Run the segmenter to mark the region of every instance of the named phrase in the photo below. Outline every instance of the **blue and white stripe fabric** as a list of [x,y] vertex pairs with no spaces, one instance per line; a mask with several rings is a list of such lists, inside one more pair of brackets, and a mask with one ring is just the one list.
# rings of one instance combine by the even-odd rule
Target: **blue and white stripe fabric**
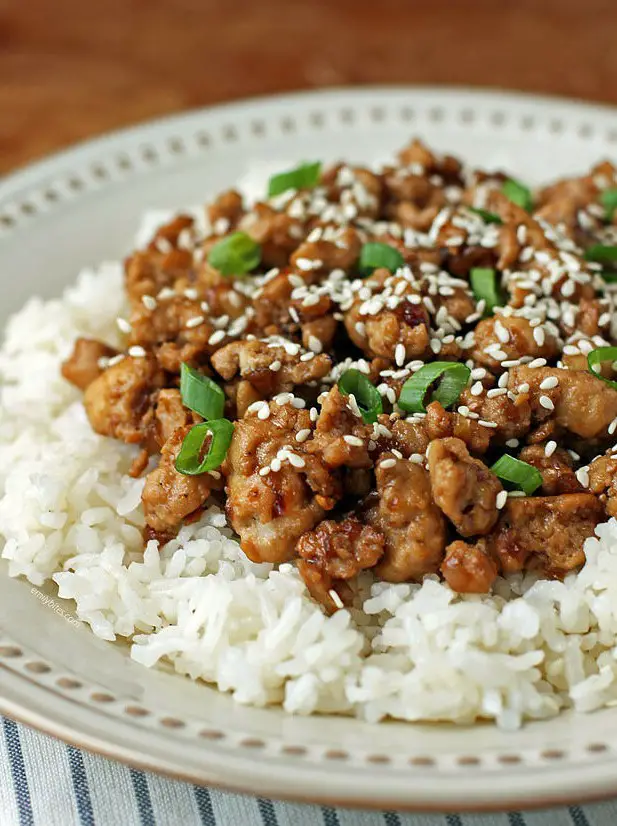
[[617,822],[617,801],[607,803],[526,813],[514,812],[490,815],[417,815],[388,812],[365,812],[280,802],[227,793],[166,779],[121,765],[79,750],[3,718],[0,742],[0,826],[227,826],[614,826]]

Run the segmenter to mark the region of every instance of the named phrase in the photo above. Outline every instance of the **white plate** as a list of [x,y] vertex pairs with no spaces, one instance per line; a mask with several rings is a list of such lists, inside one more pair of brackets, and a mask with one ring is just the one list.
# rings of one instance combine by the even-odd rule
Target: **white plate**
[[[0,573],[0,712],[91,750],[172,776],[268,795],[388,808],[445,809],[505,808],[577,801],[617,793],[617,710],[610,709],[587,716],[568,714],[507,734],[490,725],[473,727],[392,723],[372,726],[348,718],[292,718],[277,710],[245,709],[213,690],[168,673],[144,668],[128,659],[126,646],[104,643],[53,610],[60,602],[44,604],[26,583],[8,579],[4,567]],[[531,97],[438,89],[381,89],[333,91],[273,98],[215,108],[146,125],[94,141],[26,169],[0,183],[0,276],[2,288],[1,321],[34,293],[57,295],[83,266],[126,254],[143,209],[176,207],[199,202],[247,174],[256,163],[281,168],[288,161],[313,157],[370,161],[385,157],[416,133],[438,149],[449,150],[483,166],[505,166],[531,182],[585,169],[602,156],[617,154],[617,116],[611,109]]]

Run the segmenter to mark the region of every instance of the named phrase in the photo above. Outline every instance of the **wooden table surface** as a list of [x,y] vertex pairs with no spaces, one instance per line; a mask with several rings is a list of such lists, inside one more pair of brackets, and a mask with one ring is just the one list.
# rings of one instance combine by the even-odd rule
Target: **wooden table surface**
[[0,0],[0,173],[75,141],[127,124],[182,109],[253,95],[332,85],[376,83],[425,83],[495,86],[617,103],[617,0],[313,0],[103,0]]

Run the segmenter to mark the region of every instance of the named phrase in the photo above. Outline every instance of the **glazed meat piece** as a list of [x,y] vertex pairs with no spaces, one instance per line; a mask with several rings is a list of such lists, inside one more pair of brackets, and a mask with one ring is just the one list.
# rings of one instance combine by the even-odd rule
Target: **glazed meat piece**
[[240,229],[244,231],[261,245],[262,257],[262,262],[265,267],[281,267],[287,265],[290,256],[298,246],[304,234],[302,223],[286,214],[278,212],[268,204],[258,203],[251,214],[246,216],[240,224]]
[[516,316],[497,315],[479,322],[475,330],[475,344],[473,355],[477,362],[493,370],[501,370],[501,361],[519,359],[523,356],[538,358],[553,359],[559,351],[557,340],[541,324],[533,328],[527,319]]
[[496,505],[497,496],[503,489],[498,479],[483,462],[471,456],[464,443],[459,438],[436,439],[429,444],[428,460],[432,492],[435,502],[455,526],[459,534],[465,537],[487,534],[497,522],[498,512]]
[[321,412],[317,421],[314,437],[305,444],[305,449],[313,455],[319,456],[328,467],[333,468],[347,467],[352,468],[371,468],[373,463],[369,453],[369,443],[374,428],[363,423],[363,419],[351,410],[348,397],[344,396],[335,385],[322,401]]
[[524,447],[519,454],[519,459],[535,467],[541,472],[543,480],[541,489],[544,494],[550,496],[566,493],[583,492],[583,488],[576,477],[573,467],[573,460],[569,453],[562,448],[557,448],[548,456],[546,452],[547,444],[535,444]]
[[323,517],[325,510],[333,506],[340,495],[340,481],[323,464],[318,456],[307,454],[297,436],[311,430],[312,425],[308,411],[271,402],[268,418],[262,419],[251,413],[236,423],[233,438],[227,456],[227,513],[231,524],[240,537],[243,550],[252,561],[280,563],[292,559],[299,536],[312,529]]
[[531,368],[526,365],[510,369],[508,387],[515,391],[522,386],[530,388],[524,391],[528,396],[535,418],[539,419],[553,417],[559,426],[584,439],[605,438],[610,424],[617,415],[617,391],[587,371],[570,370],[546,367]]
[[204,504],[213,488],[219,487],[220,473],[216,472],[192,476],[184,475],[175,470],[175,462],[185,437],[190,430],[190,426],[176,429],[162,447],[160,461],[158,467],[147,475],[142,495],[142,501],[147,528],[156,535],[161,535],[164,540],[174,535],[177,529],[185,518],[192,514]]
[[337,268],[346,272],[356,267],[362,245],[358,232],[351,227],[329,231],[317,227],[311,234],[309,239],[301,244],[290,257],[291,264],[300,272],[304,272],[303,261],[318,262],[318,266],[313,265],[313,272],[329,273]]
[[84,397],[84,405],[93,430],[99,434],[116,438],[129,443],[138,443],[146,440],[153,422],[156,393],[164,384],[164,375],[153,356],[135,357],[126,356],[123,360],[107,369],[87,387]]
[[[375,271],[364,288],[372,290],[373,298],[368,301],[359,298],[345,314],[344,321],[350,339],[371,359],[377,356],[394,360],[399,343],[404,348],[404,361],[423,356],[429,348],[429,316],[419,294],[404,279],[394,280],[388,270],[381,269]],[[395,290],[397,283],[402,285],[404,292],[390,296],[382,294],[384,287],[389,293]]]
[[208,220],[215,232],[219,235],[223,235],[231,230],[234,230],[242,217],[244,212],[242,196],[237,190],[229,190],[220,194],[207,208],[207,216]]
[[125,281],[126,291],[133,307],[139,307],[144,296],[156,297],[163,288],[173,288],[178,279],[186,278],[193,267],[193,255],[191,251],[178,248],[179,239],[187,230],[190,235],[194,222],[192,217],[181,215],[158,229],[146,250],[137,251],[125,261]]
[[142,346],[147,349],[154,348],[161,367],[170,372],[178,373],[182,362],[194,362],[202,360],[224,342],[224,336],[215,346],[209,341],[215,329],[207,318],[199,299],[191,299],[183,295],[173,295],[159,301],[153,310],[141,304],[135,308],[130,317],[131,331],[129,335],[129,344]]
[[390,582],[402,582],[421,579],[425,574],[437,572],[443,557],[446,540],[445,520],[433,500],[428,474],[422,466],[411,461],[397,459],[393,453],[383,453],[376,467],[376,494],[367,501],[365,520],[384,534],[386,542],[384,557],[375,569],[380,578]]
[[510,498],[503,511],[497,529],[490,539],[490,549],[505,574],[522,570],[529,558],[533,556],[533,565],[549,577],[561,578],[571,571],[579,568],[586,562],[583,547],[584,541],[594,533],[595,526],[606,518],[604,507],[598,498],[588,493],[575,493],[553,496]]
[[[462,392],[459,398],[459,405],[464,405],[482,421],[492,423],[489,434],[491,445],[502,444],[513,438],[520,438],[526,435],[531,427],[532,412],[527,397],[523,395],[518,395],[512,399],[503,389],[491,388],[501,395],[488,395],[486,389],[477,394],[471,393],[471,388],[467,387]],[[439,435],[455,435],[464,440],[472,452],[482,452],[472,440],[471,444],[466,436],[457,433],[449,434],[444,433]],[[486,427],[478,424],[476,420],[475,425],[476,430],[487,431]]]
[[498,567],[487,551],[487,542],[483,538],[472,544],[458,539],[447,546],[445,558],[439,569],[445,580],[452,590],[458,593],[489,593],[498,573]]
[[314,529],[304,534],[300,539],[297,546],[297,552],[300,558],[298,568],[312,596],[326,607],[329,612],[336,610],[337,605],[330,592],[338,583],[352,579],[362,570],[375,566],[382,556],[385,548],[385,539],[382,533],[371,526],[363,524],[356,516],[349,516],[340,521],[324,520]]
[[183,404],[180,391],[176,389],[161,389],[157,396],[154,411],[154,437],[160,449],[169,440],[176,430],[188,427],[202,421],[201,417]]
[[104,368],[100,363],[116,355],[117,351],[113,348],[97,340],[81,337],[76,340],[72,354],[67,360],[63,362],[61,370],[62,376],[78,388],[84,390],[96,379],[102,374]]
[[329,373],[332,365],[330,357],[325,354],[318,354],[308,360],[301,360],[302,350],[298,345],[291,342],[280,343],[275,339],[269,342],[257,340],[232,342],[221,349],[212,356],[212,363],[215,369],[225,380],[229,381],[238,375],[243,379],[249,381],[261,398],[291,391],[296,386],[316,381]]
[[592,461],[589,467],[589,490],[600,497],[605,504],[608,515],[613,517],[617,516],[617,457],[613,452],[597,457]]
[[453,437],[464,442],[468,449],[474,453],[482,454],[487,451],[494,433],[492,428],[488,428],[481,425],[476,420],[458,413],[446,411],[440,403],[436,401],[427,406],[427,414],[424,421],[429,441]]

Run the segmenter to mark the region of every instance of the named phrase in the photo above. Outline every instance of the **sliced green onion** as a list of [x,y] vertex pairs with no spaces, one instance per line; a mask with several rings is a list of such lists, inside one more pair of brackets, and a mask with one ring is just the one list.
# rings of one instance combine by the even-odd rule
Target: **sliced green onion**
[[440,384],[431,396],[431,401],[438,401],[445,409],[456,402],[469,379],[471,371],[466,365],[456,362],[441,362],[437,361],[423,366],[410,378],[404,384],[397,404],[404,410],[411,413],[426,412],[424,401],[428,389],[439,378]]
[[606,218],[608,221],[612,221],[614,213],[617,208],[617,188],[610,188],[602,191],[600,195],[600,200],[606,211]]
[[516,486],[529,496],[543,483],[543,477],[539,470],[531,465],[504,453],[491,467],[491,471],[500,479]]
[[220,419],[223,415],[225,403],[225,395],[223,389],[211,379],[203,374],[182,362],[180,377],[180,389],[183,404],[200,415],[206,420]]
[[342,374],[338,381],[338,388],[345,395],[353,395],[360,411],[364,422],[369,424],[376,421],[379,414],[383,412],[383,408],[381,396],[375,387],[363,373],[356,369],[350,368]]
[[313,188],[318,183],[321,171],[321,162],[316,162],[312,163],[305,163],[292,170],[274,175],[269,179],[268,190],[268,197],[274,197],[290,189],[296,190]]
[[370,275],[376,268],[385,268],[393,273],[400,267],[404,266],[405,262],[403,257],[398,250],[387,244],[376,242],[371,242],[363,245],[360,253],[359,268],[364,275]]
[[604,377],[599,370],[594,369],[599,365],[608,362],[614,363],[617,359],[617,346],[605,346],[593,350],[588,353],[587,359],[589,371],[597,378],[610,385],[612,388],[617,389],[617,381],[612,380]]
[[533,198],[530,189],[515,179],[507,179],[502,187],[502,192],[509,200],[529,212],[533,206]]
[[587,261],[602,263],[611,263],[617,261],[617,246],[612,245],[594,244],[585,251],[584,256]]
[[496,271],[491,268],[472,268],[470,272],[470,280],[473,293],[477,301],[485,300],[485,315],[490,315],[495,306],[500,306],[504,304],[504,299],[499,288]]
[[476,214],[481,217],[484,222],[488,224],[502,224],[503,222],[499,215],[496,214],[481,208],[473,207],[468,207],[468,210]]
[[604,272],[600,275],[606,283],[617,283],[617,272]]
[[[224,460],[232,440],[234,425],[229,420],[223,418],[194,425],[185,437],[181,449],[176,459],[175,468],[180,473],[188,476],[198,475],[217,469]],[[202,456],[204,443],[210,434],[212,438],[207,452]]]
[[223,275],[243,275],[256,268],[260,262],[261,256],[261,246],[245,233],[241,232],[235,232],[216,243],[211,249],[208,255],[208,262]]

